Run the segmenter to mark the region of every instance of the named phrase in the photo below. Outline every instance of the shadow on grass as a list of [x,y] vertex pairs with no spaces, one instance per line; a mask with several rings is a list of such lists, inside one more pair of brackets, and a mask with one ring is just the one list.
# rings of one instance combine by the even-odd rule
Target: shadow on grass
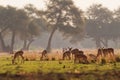
[[31,73],[17,74],[13,74],[15,75],[6,73],[3,74],[0,74],[0,80],[119,80],[120,78],[120,71],[114,70],[110,70],[112,71],[100,72],[94,71],[90,72],[76,73],[52,73],[54,72],[48,73],[41,73],[43,72],[35,73]]

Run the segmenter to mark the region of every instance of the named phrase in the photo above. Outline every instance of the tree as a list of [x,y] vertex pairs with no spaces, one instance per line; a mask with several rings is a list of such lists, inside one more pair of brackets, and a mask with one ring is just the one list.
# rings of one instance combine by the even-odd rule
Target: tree
[[115,43],[116,47],[119,48],[120,46],[119,42],[120,40],[120,30],[119,32],[120,28],[120,7],[116,10],[114,10],[114,13],[113,18],[114,18],[110,26],[111,30],[110,28],[111,32],[110,30],[111,34],[113,34],[112,39]]
[[103,46],[102,45],[102,44],[106,47],[108,47],[108,40],[111,39],[112,34],[109,33],[111,33],[110,30],[107,29],[110,29],[110,26],[113,20],[113,14],[109,9],[104,7],[100,4],[92,4],[94,5],[90,6],[86,13],[87,13],[87,27],[86,28],[88,36],[92,37],[93,39],[94,41],[95,39],[96,45],[98,48]]
[[[13,51],[14,47],[16,34],[20,33],[21,31],[25,29],[25,26],[26,28],[29,22],[29,18],[26,13],[23,9],[17,9],[13,7],[9,6],[5,7],[2,8],[1,6],[0,17],[1,17],[0,20],[1,29],[1,33],[0,38],[1,36],[1,41],[3,48],[3,50],[6,51],[4,48],[7,48],[5,47],[9,48],[10,51]],[[5,46],[3,35],[2,36],[3,31],[8,33],[7,34],[7,35],[11,34],[12,36],[11,37],[11,41],[10,45]]]
[[6,18],[7,18],[5,14],[6,12],[6,8],[1,6],[0,7],[0,37],[1,47],[3,51],[6,51],[6,48],[3,36],[3,34],[7,29],[8,28],[5,23],[7,22]]
[[[0,29],[0,39],[3,50],[4,51],[10,51],[12,52],[14,48],[15,40],[15,39],[19,37],[24,42],[23,47],[24,50],[29,49],[29,47],[33,41],[34,41],[36,37],[40,35],[40,33],[45,31],[46,29],[46,23],[44,19],[39,16],[41,15],[37,16],[39,14],[35,12],[39,11],[31,5],[26,7],[24,8],[26,9],[18,9],[14,7],[9,6],[5,7],[0,7],[0,26],[1,24]],[[4,37],[7,36],[11,36],[11,42],[6,45],[4,39],[5,39]],[[6,33],[6,35],[3,34]]]
[[[41,14],[42,11],[41,10],[37,10],[32,4],[29,4],[25,6],[25,10],[30,20],[30,21],[28,25],[27,32],[22,34],[21,38],[24,42],[23,47],[24,50],[28,50],[30,45],[35,39],[37,36],[40,36],[40,34],[47,31],[47,26],[46,28],[47,23],[46,22],[41,16],[39,13],[40,12]],[[22,35],[25,34],[24,36]]]
[[10,24],[8,24],[10,32],[11,30],[11,35],[12,33],[10,48],[11,46],[10,50],[11,49],[10,51],[13,51],[15,42],[15,39],[16,35],[22,33],[23,31],[27,32],[25,31],[28,26],[29,22],[29,18],[27,14],[24,10],[20,9],[17,9],[12,7],[8,7],[8,16],[12,16],[10,17],[11,21],[10,22],[9,20]]
[[[9,28],[12,33],[11,42],[11,51],[13,51],[15,42],[15,37],[17,33],[19,34],[23,32],[24,29],[25,31],[28,26],[29,22],[29,17],[28,17],[26,12],[25,11],[21,9],[17,10],[11,8],[10,10],[9,8],[9,12],[11,12],[11,15],[9,16],[13,17],[11,19],[11,25],[9,25]],[[17,25],[17,26],[16,27],[16,25]]]
[[[56,30],[59,30],[65,37],[70,38],[71,36],[80,35],[77,37],[81,37],[82,33],[83,33],[84,27],[81,25],[84,24],[84,16],[82,11],[77,8],[74,4],[72,0],[49,0],[47,5],[47,9],[45,13],[45,18],[48,23],[48,28],[52,30],[50,34],[50,36],[48,42],[47,48],[46,48],[48,52],[51,50],[51,44],[52,38]],[[72,42],[74,38],[71,38],[71,40]]]
[[19,35],[22,37],[20,37],[23,41],[24,42],[23,47],[22,49],[25,50],[29,50],[29,48],[31,44],[35,39],[36,37],[40,35],[40,30],[41,32],[40,25],[38,25],[37,21],[39,21],[39,19],[34,19],[36,20],[32,20],[29,24],[27,30],[26,28],[26,32],[24,32],[21,34]]

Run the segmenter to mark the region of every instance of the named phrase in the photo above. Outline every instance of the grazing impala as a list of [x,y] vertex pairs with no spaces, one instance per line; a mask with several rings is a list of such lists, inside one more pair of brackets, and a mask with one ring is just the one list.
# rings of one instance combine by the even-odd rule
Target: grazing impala
[[79,61],[79,63],[82,61],[84,61],[84,63],[89,63],[87,59],[87,57],[88,56],[84,55],[84,52],[79,50],[80,49],[74,49],[70,52],[74,55],[74,63],[76,63],[76,61]]
[[17,58],[20,56],[22,59],[21,63],[25,62],[24,61],[24,57],[23,56],[24,52],[22,50],[15,52],[15,53],[12,60],[12,64],[15,64],[16,57]]
[[44,57],[47,57],[47,50],[43,50],[41,54],[43,55],[41,57],[40,60],[43,60]]
[[88,55],[90,62],[95,63],[96,61],[96,55],[92,54],[90,54]]
[[63,50],[63,60],[68,57],[70,61],[71,57],[71,52],[72,48],[69,48],[69,46],[67,51],[64,47]]
[[97,57],[96,58],[102,57],[103,58],[111,57],[108,59],[112,59],[115,63],[115,58],[114,49],[112,48],[102,48],[98,49]]

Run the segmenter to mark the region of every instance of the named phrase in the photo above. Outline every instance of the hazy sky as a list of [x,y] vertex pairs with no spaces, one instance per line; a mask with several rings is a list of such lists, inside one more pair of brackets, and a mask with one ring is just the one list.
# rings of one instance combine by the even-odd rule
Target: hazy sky
[[[76,6],[81,8],[81,9],[85,10],[92,4],[99,3],[103,4],[103,6],[107,7],[112,10],[117,9],[119,6],[120,8],[120,0],[74,0]],[[44,8],[45,5],[44,0],[0,0],[0,5],[5,5],[3,6],[10,5],[15,6],[16,8],[16,6],[20,8],[23,8],[24,5],[28,4],[32,3],[30,4],[34,4],[34,6],[35,6],[40,9],[40,8]]]

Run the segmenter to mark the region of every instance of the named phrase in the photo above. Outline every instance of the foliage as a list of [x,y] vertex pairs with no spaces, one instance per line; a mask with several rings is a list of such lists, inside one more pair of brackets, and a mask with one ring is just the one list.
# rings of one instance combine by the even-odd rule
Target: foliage
[[70,42],[74,42],[74,43],[82,39],[83,38],[84,26],[81,26],[84,24],[85,20],[84,16],[82,11],[77,8],[74,4],[72,0],[49,0],[47,6],[47,10],[43,13],[45,13],[45,18],[48,23],[48,28],[52,30],[52,31],[49,38],[47,48],[48,52],[49,51],[51,47],[51,43],[53,35],[54,34],[56,30],[60,31],[66,39],[70,39]]
[[[39,18],[35,16],[33,16],[32,12],[31,15],[27,9],[26,10],[24,9],[18,9],[14,7],[9,6],[5,7],[0,6],[0,26],[1,24],[0,28],[1,32],[0,33],[0,40],[2,44],[1,47],[2,45],[3,49],[3,51],[7,51],[4,48],[6,48],[6,47],[11,51],[13,51],[16,39],[16,38],[20,37],[19,38],[24,41],[23,48],[25,49],[29,49],[30,44],[33,42],[36,37],[40,35],[40,31],[41,32],[45,31],[46,28],[45,27],[46,25],[44,24],[46,24],[44,19]],[[5,44],[5,40],[4,42],[5,36],[11,36],[11,42],[7,44]],[[3,34],[6,33],[6,35]],[[31,6],[30,8],[32,8]]]
[[0,25],[1,29],[1,42],[3,45],[2,46],[4,50],[5,46],[4,40],[3,37],[4,39],[3,34],[3,30],[5,32],[6,30],[8,36],[10,33],[12,35],[11,38],[11,42],[9,46],[8,44],[10,50],[13,50],[15,41],[15,38],[16,34],[21,33],[22,30],[25,29],[25,28],[29,22],[29,19],[26,13],[23,9],[17,9],[13,7],[9,6],[5,7],[2,8],[1,6],[0,17],[0,23],[1,27]]
[[87,29],[86,27],[87,34],[88,36],[93,38],[94,41],[95,39],[97,47],[101,47],[102,45],[103,44],[106,48],[108,45],[108,40],[113,39],[111,38],[115,35],[111,32],[113,32],[112,30],[113,26],[111,26],[111,24],[113,21],[113,15],[112,10],[111,12],[108,8],[104,7],[100,4],[92,4],[94,5],[90,6],[87,12]]
[[[72,37],[70,36],[75,37],[73,36],[71,35],[78,35],[79,33],[79,37],[81,37],[80,33],[81,35],[84,29],[84,26],[82,26],[84,23],[84,19],[85,19],[82,11],[77,8],[73,3],[71,0],[50,0],[48,5],[47,8],[48,8],[46,14],[47,21],[49,22],[49,27],[56,27],[56,29],[58,29],[61,33],[62,31],[64,38],[65,36],[68,37]],[[74,39],[76,38],[71,38]]]

